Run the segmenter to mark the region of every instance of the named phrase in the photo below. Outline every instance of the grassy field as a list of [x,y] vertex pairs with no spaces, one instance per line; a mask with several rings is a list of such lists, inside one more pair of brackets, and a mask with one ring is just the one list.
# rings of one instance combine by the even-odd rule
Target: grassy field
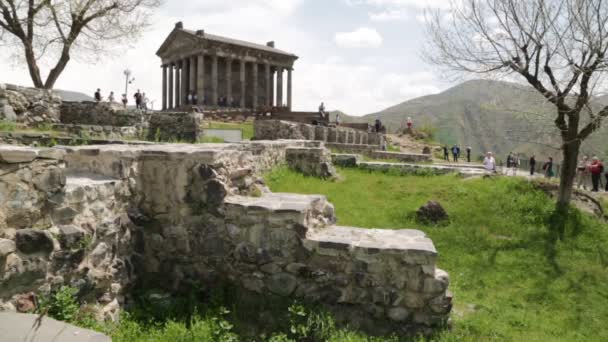
[[[328,182],[306,177],[284,169],[279,169],[266,176],[272,191],[325,194],[335,206],[339,224],[373,228],[420,228],[433,239],[440,254],[439,266],[451,274],[451,288],[455,295],[455,306],[453,312],[454,330],[435,339],[443,341],[608,341],[608,326],[604,323],[608,313],[608,225],[575,210],[568,218],[566,235],[564,241],[555,241],[549,231],[547,223],[553,210],[553,202],[527,182],[512,178],[463,180],[455,176],[427,177],[394,175],[346,169],[340,170],[344,180]],[[450,222],[441,227],[423,226],[415,223],[414,211],[428,200],[439,200],[450,214]]]

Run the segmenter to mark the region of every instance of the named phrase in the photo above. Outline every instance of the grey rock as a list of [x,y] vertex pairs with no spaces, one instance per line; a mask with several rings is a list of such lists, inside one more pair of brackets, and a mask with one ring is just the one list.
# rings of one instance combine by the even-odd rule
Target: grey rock
[[449,219],[449,217],[447,213],[440,203],[433,201],[429,201],[428,203],[418,209],[416,213],[416,217],[418,222],[425,223],[431,223],[436,224]]
[[0,239],[0,258],[2,258],[15,251],[16,250],[16,246],[14,242],[14,241],[6,239]]
[[270,277],[267,283],[268,288],[271,292],[280,296],[287,296],[291,295],[294,291],[297,285],[297,279],[293,275],[285,273],[280,273],[274,275]]
[[27,163],[33,161],[37,157],[37,153],[35,150],[10,146],[8,147],[0,148],[0,162],[11,163]]
[[78,247],[78,243],[83,239],[85,234],[84,230],[74,225],[63,225],[58,227],[60,232],[59,239],[61,246],[68,249]]
[[394,308],[390,308],[387,312],[387,316],[392,320],[397,322],[401,322],[405,321],[408,317],[410,312],[406,309],[401,307],[396,307]]
[[39,230],[33,229],[22,229],[17,231],[16,236],[16,246],[18,250],[26,254],[43,253],[48,253],[52,252],[54,248],[52,239],[51,235],[47,232]]

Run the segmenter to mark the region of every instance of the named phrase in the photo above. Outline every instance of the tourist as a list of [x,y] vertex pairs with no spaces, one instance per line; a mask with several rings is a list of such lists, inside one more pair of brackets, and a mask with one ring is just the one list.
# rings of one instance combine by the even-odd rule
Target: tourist
[[192,100],[194,105],[197,105],[198,103],[198,98],[196,92],[195,93],[193,90],[192,95],[193,100]]
[[115,98],[114,93],[115,92],[111,91],[109,96],[108,98],[108,102],[113,103],[115,102]]
[[606,182],[605,191],[608,192],[608,170],[605,174]]
[[487,152],[487,153],[484,159],[483,164],[486,171],[489,172],[496,173],[496,164],[495,159],[493,156],[492,152]]
[[467,154],[467,162],[470,163],[471,163],[471,154],[472,150],[471,146],[467,146],[466,150]]
[[511,166],[512,176],[516,176],[517,175],[517,171],[519,167],[520,163],[519,158],[517,155],[513,155],[511,161]]
[[387,151],[388,149],[387,140],[385,139],[382,140],[382,146],[381,144],[382,151]]
[[602,174],[604,170],[603,164],[599,161],[598,157],[594,157],[593,156],[591,165],[589,169],[591,174],[592,184],[592,188],[593,186],[592,192],[598,192],[599,190],[601,178]]
[[411,131],[413,127],[413,122],[410,116],[409,118],[408,116],[406,124],[409,132],[410,131]]
[[450,161],[449,158],[449,150],[447,145],[445,145],[443,146],[444,156],[444,160],[449,162]]
[[340,114],[338,113],[336,113],[336,126],[340,126],[341,121]]
[[460,148],[459,146],[455,144],[452,148],[453,161],[456,163],[458,163],[460,152]]
[[122,94],[122,98],[121,100],[125,109],[126,107],[127,109],[128,99],[126,94]]
[[137,109],[141,109],[142,107],[142,99],[141,94],[139,88],[136,93],[134,95],[136,106]]
[[321,113],[325,113],[325,109],[324,102],[320,102],[322,103],[319,106],[319,112]]
[[534,176],[536,166],[536,162],[535,155],[532,155],[529,161],[530,173],[531,176]]
[[193,92],[189,92],[187,96],[187,104],[191,105],[195,103],[194,102]]
[[577,166],[577,175],[576,180],[577,186],[580,190],[581,186],[584,190],[587,190],[587,186],[588,182],[587,181],[589,174],[589,160],[588,156],[583,156],[583,158],[582,158]]
[[96,102],[100,102],[102,101],[101,90],[98,88],[96,92],[94,94],[94,98]]
[[378,117],[375,121],[375,126],[374,124],[375,130],[376,133],[380,133],[382,125],[382,124],[379,118]]
[[551,178],[555,176],[553,169],[553,158],[551,157],[549,157],[547,162],[543,165],[544,174],[546,178]]

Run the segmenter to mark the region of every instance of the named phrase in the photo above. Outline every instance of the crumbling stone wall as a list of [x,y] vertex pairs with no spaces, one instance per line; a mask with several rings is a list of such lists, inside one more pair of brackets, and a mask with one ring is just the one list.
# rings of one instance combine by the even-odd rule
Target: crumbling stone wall
[[118,319],[118,313],[135,278],[130,259],[133,242],[131,238],[132,224],[125,212],[130,194],[127,183],[94,175],[67,174],[64,165],[64,151],[56,149],[31,149],[5,145],[0,147],[0,310],[28,312],[34,309],[34,296],[28,293],[46,293],[65,284],[78,289],[80,298],[91,306],[100,319]]
[[53,123],[59,121],[61,101],[61,97],[51,90],[21,87],[9,84],[0,84],[0,120],[15,121],[31,125],[46,123]]
[[[3,289],[0,296],[12,305],[11,296],[17,291],[32,291],[39,287],[51,287],[56,282],[79,286],[86,297],[113,316],[136,277],[148,286],[173,291],[187,290],[193,283],[203,288],[227,281],[255,294],[270,294],[322,303],[353,326],[378,332],[412,333],[429,331],[446,323],[451,306],[447,273],[436,268],[437,253],[432,243],[422,232],[409,230],[391,231],[362,229],[336,226],[335,208],[321,195],[271,194],[257,175],[260,170],[285,162],[288,152],[277,151],[301,148],[314,149],[315,142],[280,141],[216,145],[93,146],[68,148],[56,165],[61,170],[64,161],[68,172],[64,186],[59,182],[53,195],[31,207],[42,206],[50,224],[28,229],[30,225],[2,229],[7,251],[1,274],[20,286]],[[15,257],[26,257],[30,265],[44,265],[33,275],[24,265],[18,274],[13,274]],[[4,162],[37,164],[42,150],[36,150],[36,158],[28,163],[17,154],[0,153]],[[29,178],[32,170],[9,182],[12,190]],[[81,248],[83,242],[72,242],[80,236],[92,236],[90,247]],[[30,236],[24,241],[39,241],[34,245],[20,243],[18,235]],[[24,188],[24,192],[38,194],[40,190],[31,185]],[[36,280],[32,285],[24,280],[31,276]]]
[[332,164],[331,152],[323,147],[314,148],[306,147],[291,147],[286,150],[286,157],[287,165],[291,168],[306,175],[324,178],[328,178],[335,177],[337,174]]
[[66,124],[92,125],[101,126],[113,126],[117,127],[136,126],[141,126],[147,121],[147,115],[141,110],[124,108],[120,103],[82,101],[84,102],[70,102],[64,101],[61,106],[60,110],[61,114],[61,123]]
[[167,142],[176,142],[180,141],[187,142],[197,142],[202,135],[201,128],[203,117],[203,115],[198,113],[181,113],[159,112],[151,115],[148,125],[148,140],[152,141]]
[[256,140],[278,140],[282,139],[311,140],[319,141],[327,143],[343,145],[347,148],[352,145],[354,149],[376,149],[381,147],[386,138],[383,134],[361,131],[345,127],[325,127],[285,121],[264,119],[254,121],[254,135]]

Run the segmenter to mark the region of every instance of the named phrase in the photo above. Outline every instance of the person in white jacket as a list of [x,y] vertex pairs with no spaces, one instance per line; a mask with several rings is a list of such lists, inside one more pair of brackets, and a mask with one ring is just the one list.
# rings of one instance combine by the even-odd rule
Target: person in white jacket
[[492,152],[488,152],[485,157],[483,163],[485,170],[489,172],[496,172],[496,162],[494,157],[493,156]]

